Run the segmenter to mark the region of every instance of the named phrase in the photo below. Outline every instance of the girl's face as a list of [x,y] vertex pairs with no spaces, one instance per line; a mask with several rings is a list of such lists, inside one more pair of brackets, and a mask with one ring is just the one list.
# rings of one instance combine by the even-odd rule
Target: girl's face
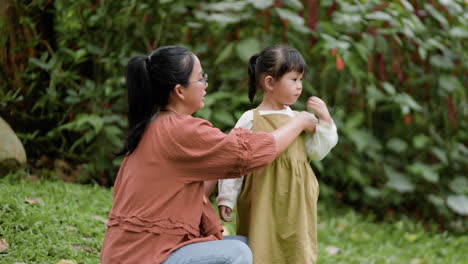
[[189,110],[192,113],[196,112],[204,107],[204,97],[206,93],[205,89],[208,87],[207,76],[203,71],[199,59],[195,56],[194,66],[193,67],[192,72],[188,81],[185,87],[186,90],[184,94],[186,101],[186,106]]
[[279,80],[275,80],[274,87],[272,93],[273,98],[278,104],[287,105],[293,105],[297,100],[301,94],[302,90],[302,84],[303,74],[295,71],[291,71],[283,75]]

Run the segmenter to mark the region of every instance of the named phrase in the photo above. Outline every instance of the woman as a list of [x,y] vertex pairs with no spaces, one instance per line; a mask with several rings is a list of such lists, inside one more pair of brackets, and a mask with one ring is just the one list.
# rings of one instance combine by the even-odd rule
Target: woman
[[108,229],[105,236],[101,253],[101,264],[128,263],[252,263],[252,255],[245,242],[245,238],[227,237],[223,240],[222,227],[211,205],[204,194],[204,181],[239,177],[272,162],[304,130],[314,131],[317,120],[313,115],[303,112],[272,133],[252,133],[242,129],[234,129],[226,135],[205,120],[192,117],[193,113],[202,108],[207,86],[207,78],[197,57],[185,48],[178,46],[159,47],[148,56],[139,56],[131,59],[127,68],[127,76],[129,111],[128,115],[130,131],[120,155],[125,155],[115,182],[113,207],[109,215]]

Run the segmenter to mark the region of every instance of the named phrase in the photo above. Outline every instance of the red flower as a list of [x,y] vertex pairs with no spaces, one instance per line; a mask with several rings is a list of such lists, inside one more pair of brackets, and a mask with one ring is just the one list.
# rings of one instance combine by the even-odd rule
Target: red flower
[[340,71],[342,71],[343,70],[345,65],[344,62],[341,57],[336,57],[336,69]]
[[410,124],[412,120],[412,118],[411,114],[407,114],[404,116],[404,120],[405,124]]

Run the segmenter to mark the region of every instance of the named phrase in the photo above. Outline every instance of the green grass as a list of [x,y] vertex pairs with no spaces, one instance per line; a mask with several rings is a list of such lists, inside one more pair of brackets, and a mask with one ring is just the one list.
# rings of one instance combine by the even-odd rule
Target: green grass
[[[79,263],[99,263],[99,253],[106,226],[99,217],[105,218],[111,207],[111,191],[97,186],[85,186],[57,181],[44,181],[34,182],[26,180],[15,180],[5,178],[0,180],[0,239],[5,239],[9,244],[9,248],[0,255],[0,264],[27,263],[56,263],[62,259],[73,260]],[[422,226],[413,220],[402,218],[391,223],[376,223],[372,217],[361,215],[348,208],[336,210],[332,205],[319,204],[319,264],[358,263],[372,264],[391,263],[426,264],[430,263],[447,264],[461,264],[468,263],[468,235],[455,235],[448,233],[426,232]],[[42,198],[42,203],[27,203],[25,198]],[[329,254],[328,247],[335,247],[339,251],[335,254]],[[226,227],[230,233],[234,230],[232,225]]]

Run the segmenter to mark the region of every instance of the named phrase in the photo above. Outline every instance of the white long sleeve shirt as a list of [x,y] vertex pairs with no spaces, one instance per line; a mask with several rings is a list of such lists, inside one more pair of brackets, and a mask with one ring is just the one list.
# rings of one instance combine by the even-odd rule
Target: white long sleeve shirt
[[[338,138],[337,129],[334,123],[330,124],[326,122],[322,121],[317,124],[315,133],[306,133],[305,146],[308,157],[313,160],[322,160],[338,142]],[[218,183],[218,195],[217,200],[218,206],[222,205],[234,208],[238,197],[241,191],[243,181],[243,177],[239,178],[219,180]],[[249,110],[243,114],[236,124],[235,128],[243,128],[252,131],[253,123],[253,110]],[[271,110],[259,111],[259,115],[276,114],[284,114],[293,117],[295,116],[295,112],[289,107],[282,110]]]

